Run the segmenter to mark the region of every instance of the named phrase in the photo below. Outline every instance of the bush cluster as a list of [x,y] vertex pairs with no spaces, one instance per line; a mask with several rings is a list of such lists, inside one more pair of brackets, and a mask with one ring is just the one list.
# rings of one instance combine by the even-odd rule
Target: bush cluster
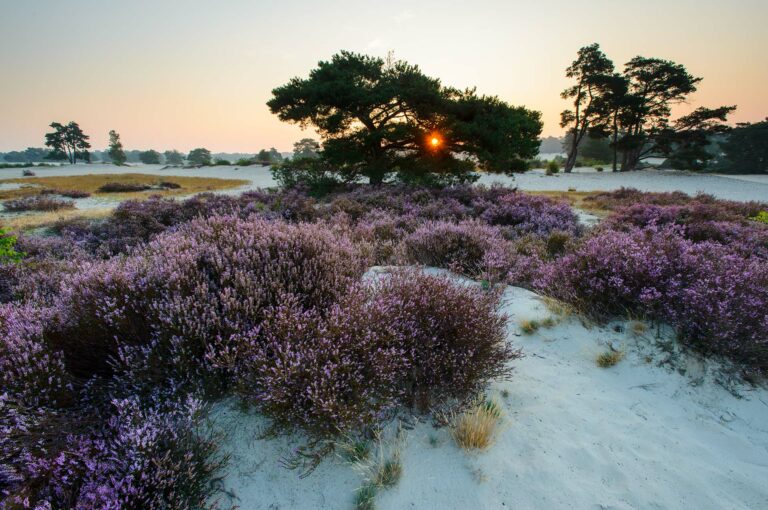
[[[368,262],[345,228],[337,232],[323,223],[293,223],[253,215],[243,218],[240,211],[225,215],[215,214],[183,222],[171,214],[172,229],[159,228],[156,237],[123,255],[102,259],[84,252],[64,262],[67,240],[26,241],[28,254],[12,302],[0,305],[0,367],[1,379],[0,458],[4,464],[0,493],[10,505],[47,503],[54,507],[206,508],[216,487],[211,483],[222,460],[215,454],[215,438],[200,427],[203,411],[199,402],[231,390],[272,419],[278,431],[301,430],[314,437],[361,433],[400,412],[424,412],[471,397],[493,377],[506,376],[517,353],[505,343],[504,318],[497,315],[497,295],[432,276],[408,274],[365,283],[361,279]],[[157,200],[147,207],[163,210],[170,202]]]

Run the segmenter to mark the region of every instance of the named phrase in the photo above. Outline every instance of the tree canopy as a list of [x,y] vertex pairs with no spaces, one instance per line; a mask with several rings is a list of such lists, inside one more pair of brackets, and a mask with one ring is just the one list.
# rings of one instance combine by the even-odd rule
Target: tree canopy
[[586,135],[596,138],[610,137],[615,171],[618,164],[618,154],[621,153],[621,170],[633,170],[646,158],[652,156],[667,156],[675,167],[680,165],[690,169],[702,169],[713,156],[707,148],[712,135],[728,131],[725,121],[736,106],[723,106],[716,108],[701,108],[672,122],[672,106],[686,101],[689,95],[695,92],[702,78],[691,75],[683,65],[667,60],[638,56],[626,63],[622,73],[614,72],[613,65],[600,50],[596,43],[579,50],[578,57],[566,71],[566,76],[577,82],[562,93],[563,98],[573,99],[574,109],[562,113],[562,127],[568,127],[568,158],[566,172],[574,162],[581,143]]
[[72,121],[65,125],[57,122],[50,123],[50,127],[55,130],[45,135],[46,140],[45,145],[51,149],[48,158],[55,160],[68,160],[71,164],[75,164],[78,159],[90,161],[90,154],[88,150],[92,147],[88,141],[89,136],[85,134],[76,122]]
[[302,138],[302,139],[294,143],[293,155],[293,159],[298,159],[307,158],[314,159],[319,157],[319,153],[321,149],[320,144],[315,140],[311,138]]
[[171,165],[183,165],[184,155],[176,150],[167,150],[164,154],[166,164]]
[[417,178],[430,174],[463,178],[476,166],[488,171],[508,173],[525,169],[524,161],[537,155],[541,128],[540,113],[509,105],[496,97],[480,96],[472,89],[462,91],[442,85],[439,80],[424,75],[418,67],[405,62],[342,51],[327,61],[321,61],[306,79],[294,78],[284,85],[273,90],[273,98],[267,103],[271,111],[284,121],[315,127],[323,139],[322,158],[347,178],[368,177],[371,183],[381,183],[388,174],[395,173],[402,179]]
[[203,148],[194,149],[188,154],[187,159],[191,164],[196,165],[208,166],[213,164],[211,152],[207,149]]
[[764,121],[753,123],[741,123],[729,133],[727,138],[721,145],[724,158],[720,170],[732,173],[768,173],[768,117]]
[[140,159],[142,163],[147,164],[160,164],[161,160],[161,155],[158,151],[154,150],[148,150],[140,153]]

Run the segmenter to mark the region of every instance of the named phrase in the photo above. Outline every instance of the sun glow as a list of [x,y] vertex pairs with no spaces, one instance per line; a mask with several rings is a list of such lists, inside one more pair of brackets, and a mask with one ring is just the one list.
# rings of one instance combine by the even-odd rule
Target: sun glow
[[439,147],[441,145],[442,141],[438,134],[433,134],[429,136],[428,142],[431,148],[435,149]]

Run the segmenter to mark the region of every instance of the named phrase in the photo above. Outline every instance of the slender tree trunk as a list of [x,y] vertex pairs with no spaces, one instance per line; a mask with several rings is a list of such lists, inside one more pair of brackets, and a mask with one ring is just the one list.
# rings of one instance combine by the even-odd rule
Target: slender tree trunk
[[564,167],[564,173],[570,173],[575,166],[577,157],[579,140],[578,129],[574,127],[572,135],[571,143],[568,151],[566,161]]
[[612,141],[613,154],[612,171],[617,173],[617,162],[618,156],[617,143],[618,135],[617,116],[614,112],[613,121],[613,143]]

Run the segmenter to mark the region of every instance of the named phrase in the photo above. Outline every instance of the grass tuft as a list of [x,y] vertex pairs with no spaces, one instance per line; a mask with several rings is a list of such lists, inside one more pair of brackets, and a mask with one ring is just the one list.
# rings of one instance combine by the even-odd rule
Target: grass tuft
[[519,326],[522,332],[529,335],[533,334],[542,326],[538,321],[525,319],[520,321]]
[[597,365],[602,368],[607,368],[611,367],[615,365],[623,358],[624,354],[622,351],[616,351],[610,350],[599,354],[596,359]]
[[355,510],[375,510],[375,499],[377,492],[377,488],[371,484],[366,484],[358,489],[355,496]]
[[496,431],[502,419],[503,415],[501,408],[494,401],[478,401],[469,409],[454,418],[452,426],[452,434],[458,446],[466,450],[484,450],[491,446],[495,438]]

